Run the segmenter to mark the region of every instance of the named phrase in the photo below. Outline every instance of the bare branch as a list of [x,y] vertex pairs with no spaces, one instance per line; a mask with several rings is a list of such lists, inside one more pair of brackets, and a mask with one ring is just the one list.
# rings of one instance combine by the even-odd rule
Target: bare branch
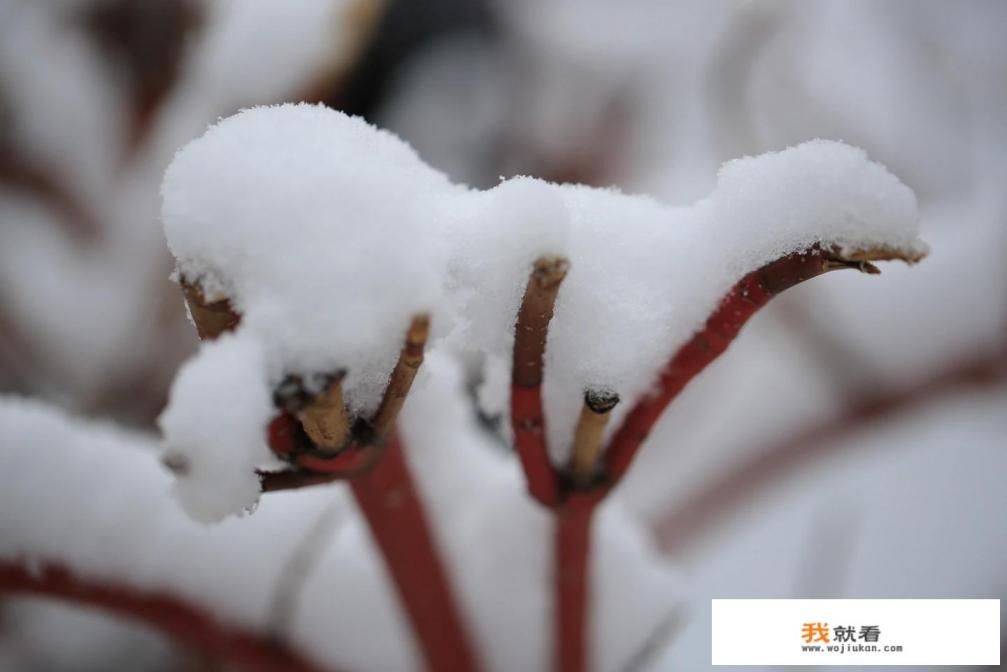
[[570,467],[570,475],[574,486],[582,489],[590,486],[595,480],[598,473],[598,459],[601,455],[603,434],[612,410],[619,402],[619,395],[609,390],[592,390],[585,391],[584,402],[576,428]]
[[854,251],[844,251],[834,247],[825,251],[817,246],[809,250],[784,256],[743,277],[727,294],[702,328],[672,356],[660,373],[655,394],[640,398],[611,439],[604,458],[608,488],[613,487],[625,474],[646,437],[665,409],[687,384],[726,349],[749,319],[774,296],[795,285],[830,271],[851,268],[873,275],[880,272],[870,261],[898,259],[913,264],[922,256],[884,247]]
[[391,431],[424,358],[424,351],[429,332],[429,316],[424,313],[413,318],[397,362],[392,372],[381,402],[372,422],[374,435],[372,440],[376,443],[383,443]]
[[231,331],[236,328],[240,321],[240,316],[233,308],[229,300],[225,297],[208,298],[198,284],[190,282],[183,278],[181,282],[182,290],[197,330],[197,334],[201,340],[213,340],[226,331]]
[[552,318],[554,306],[559,287],[566,275],[569,267],[567,260],[561,257],[542,257],[536,261],[528,281],[516,323],[512,376],[511,413],[515,444],[527,479],[529,490],[535,499],[547,506],[554,506],[559,500],[558,476],[549,459],[545,435],[545,424],[541,395],[545,350],[549,322]]
[[146,623],[165,635],[205,653],[208,658],[228,663],[228,667],[250,670],[289,670],[293,672],[319,672],[321,667],[263,635],[224,624],[200,606],[166,594],[143,591],[134,587],[91,580],[74,574],[59,565],[42,563],[29,570],[15,563],[0,562],[0,594],[26,594],[53,598],[72,603],[88,606]]
[[320,452],[334,454],[346,448],[350,440],[351,422],[343,402],[342,383],[344,372],[340,372],[329,377],[327,386],[321,393],[317,394],[307,406],[298,413],[298,418],[305,431]]

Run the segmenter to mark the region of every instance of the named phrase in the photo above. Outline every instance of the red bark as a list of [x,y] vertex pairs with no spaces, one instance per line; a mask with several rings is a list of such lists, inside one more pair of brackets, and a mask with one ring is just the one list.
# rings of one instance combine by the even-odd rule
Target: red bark
[[629,413],[610,441],[605,457],[607,488],[614,487],[625,474],[647,436],[665,409],[690,381],[726,350],[748,320],[772,298],[786,289],[825,272],[842,268],[857,268],[868,273],[878,273],[877,269],[869,263],[848,261],[830,252],[814,249],[807,252],[787,255],[745,276],[734,285],[702,328],[676,352],[660,372],[655,393],[641,398]]
[[511,412],[514,440],[526,479],[529,492],[537,501],[548,507],[556,506],[560,498],[559,479],[549,457],[545,434],[545,427],[540,384],[529,388],[514,383],[511,392]]
[[581,672],[587,669],[589,657],[588,619],[590,612],[590,574],[591,524],[598,499],[584,494],[573,494],[556,510],[554,562],[554,602],[555,606],[554,657],[553,668],[561,672]]
[[542,257],[536,260],[529,276],[516,321],[512,366],[511,415],[515,446],[527,478],[529,493],[544,506],[554,507],[560,499],[559,477],[549,458],[541,393],[548,327],[553,315],[556,296],[570,266],[563,257]]
[[216,661],[250,672],[319,672],[322,668],[266,636],[223,624],[201,608],[169,595],[87,580],[72,574],[60,566],[47,564],[36,570],[8,562],[0,562],[0,593],[13,594],[18,593],[52,598],[96,608],[146,624],[177,641],[200,651]]
[[[766,265],[740,279],[721,301],[702,329],[676,351],[660,373],[655,394],[640,398],[611,439],[603,456],[604,482],[598,487],[585,491],[570,490],[569,484],[557,497],[562,503],[557,510],[555,561],[556,598],[556,638],[555,669],[564,672],[582,672],[590,667],[586,639],[590,602],[589,588],[590,526],[594,509],[625,474],[650,431],[665,409],[687,384],[727,348],[747,321],[775,295],[803,281],[832,270],[854,268],[870,273],[879,272],[867,259],[899,257],[897,253],[886,250],[866,253],[857,259],[841,257],[837,252],[815,248],[807,252],[788,255]],[[538,476],[521,456],[529,482]]]
[[369,473],[352,478],[350,484],[358,505],[363,513],[412,624],[429,669],[462,672],[477,669],[476,660],[450,583],[437,550],[425,511],[407,465],[397,433],[393,433],[384,455]]
[[[348,480],[357,503],[363,513],[393,581],[429,669],[465,672],[478,669],[470,640],[430,528],[420,496],[415,487],[396,432],[391,429],[422,360],[428,329],[428,316],[414,318],[385,394],[377,417],[370,423],[375,432],[352,442],[348,447],[334,454],[319,454],[292,413],[283,409],[267,427],[267,442],[275,454],[292,463],[292,469],[276,472],[258,472],[263,492],[296,489],[343,479]],[[241,318],[226,298],[210,303],[197,286],[182,282],[201,339],[212,339],[237,327]]]

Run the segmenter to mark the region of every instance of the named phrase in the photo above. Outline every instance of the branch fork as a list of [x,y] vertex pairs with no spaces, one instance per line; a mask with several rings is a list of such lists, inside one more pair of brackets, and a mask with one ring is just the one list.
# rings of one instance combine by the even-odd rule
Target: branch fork
[[674,353],[659,373],[655,393],[638,399],[605,447],[602,442],[610,412],[620,399],[615,392],[599,389],[587,390],[575,432],[570,463],[562,470],[551,463],[545,436],[545,415],[542,408],[541,387],[544,375],[544,350],[556,296],[570,264],[560,257],[543,257],[534,263],[517,317],[513,361],[511,411],[516,447],[531,495],[544,506],[553,510],[556,518],[554,557],[555,603],[554,668],[562,672],[582,672],[589,667],[586,634],[590,606],[588,584],[592,513],[624,476],[659,416],[686,385],[729,346],[746,322],[773,297],[796,284],[834,270],[855,269],[868,274],[881,273],[872,262],[898,259],[910,264],[920,261],[924,253],[880,247],[852,250],[815,245],[808,249],[786,255],[741,278],[720,302],[703,327]]
[[[401,351],[375,415],[370,418],[351,418],[344,404],[342,384],[346,371],[338,371],[304,380],[301,376],[288,376],[274,392],[274,401],[280,412],[269,424],[266,437],[272,450],[292,466],[288,470],[259,472],[263,492],[302,488],[345,478],[378,546],[429,669],[469,671],[479,667],[432,530],[394,425],[422,363],[429,330],[429,316],[420,314],[412,319]],[[185,296],[201,337],[213,338],[238,325],[240,319],[225,298],[202,306],[205,297],[183,281]]]

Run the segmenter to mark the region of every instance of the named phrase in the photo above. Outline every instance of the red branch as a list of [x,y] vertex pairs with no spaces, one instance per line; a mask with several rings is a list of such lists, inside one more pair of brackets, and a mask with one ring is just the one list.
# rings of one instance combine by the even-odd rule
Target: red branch
[[655,525],[655,536],[665,552],[681,549],[720,521],[741,510],[773,485],[815,460],[842,450],[858,450],[859,443],[840,440],[862,428],[959,388],[999,384],[1007,375],[1007,352],[960,363],[912,385],[885,391],[853,405],[832,419],[801,430],[774,445],[763,448],[691,497],[661,515]]
[[478,669],[451,586],[436,548],[423,506],[407,465],[397,433],[393,432],[384,455],[370,472],[349,480],[354,496],[368,523],[373,537],[379,548],[421,645],[429,669],[461,672]]
[[558,475],[549,458],[541,391],[548,326],[552,318],[557,293],[568,269],[568,262],[560,257],[542,257],[536,261],[528,280],[516,322],[512,369],[511,414],[515,445],[526,477],[529,491],[536,500],[548,507],[556,506],[560,499]]
[[200,608],[168,595],[90,581],[74,575],[58,565],[48,564],[37,570],[30,570],[18,564],[0,561],[0,594],[18,593],[52,598],[97,608],[147,624],[173,639],[207,654],[217,661],[251,672],[317,672],[322,669],[269,637],[224,625]]
[[[472,646],[433,536],[421,497],[413,482],[394,423],[422,361],[430,322],[427,315],[414,316],[375,419],[365,425],[370,429],[360,436],[355,433],[350,445],[333,454],[320,454],[293,413],[283,409],[269,424],[266,437],[273,452],[294,464],[293,468],[277,472],[258,472],[263,492],[294,489],[346,479],[385,562],[429,669],[465,672],[478,669]],[[182,286],[200,337],[212,339],[239,326],[241,317],[226,297],[209,301],[198,286],[183,280]]]
[[[656,393],[639,400],[612,437],[603,458],[604,482],[598,487],[580,491],[572,488],[568,478],[555,500],[540,500],[555,507],[557,517],[554,567],[556,610],[555,669],[564,672],[582,672],[589,667],[586,634],[589,615],[589,586],[590,530],[593,510],[625,474],[653,426],[666,408],[688,383],[728,347],[746,322],[775,295],[801,282],[831,270],[852,267],[871,274],[879,272],[868,260],[902,258],[896,251],[876,250],[853,256],[841,256],[838,251],[816,249],[788,255],[744,276],[726,295],[700,331],[678,350],[660,372]],[[541,443],[544,452],[544,440],[521,430],[517,419],[531,415],[514,412],[516,440],[533,494],[535,479],[545,467],[529,462],[522,450]],[[532,379],[535,388],[515,385],[511,405],[523,411],[523,405],[538,413],[536,430],[542,434],[541,397],[524,400],[517,393],[537,394],[542,373],[540,365]],[[550,301],[547,310],[525,311],[534,278],[534,273],[518,320],[519,332],[526,312],[545,319],[535,340],[545,344],[544,331],[552,314]],[[517,364],[519,360],[527,366],[534,362],[520,356],[517,343],[515,349],[515,382],[518,378]],[[553,478],[558,477],[548,465]]]
[[588,669],[588,619],[590,612],[590,593],[588,589],[590,573],[591,526],[594,510],[599,500],[590,494],[575,493],[571,495],[556,512],[556,527],[554,541],[554,595],[556,614],[554,637],[554,668],[561,672],[581,672]]
[[666,408],[690,381],[726,350],[748,320],[772,298],[788,288],[829,271],[845,268],[856,268],[869,273],[878,273],[877,268],[865,261],[850,261],[833,253],[814,249],[806,253],[796,253],[780,258],[745,276],[728,292],[702,329],[678,350],[660,372],[656,393],[641,398],[631,410],[610,441],[605,457],[607,488],[612,488],[625,474],[647,436]]

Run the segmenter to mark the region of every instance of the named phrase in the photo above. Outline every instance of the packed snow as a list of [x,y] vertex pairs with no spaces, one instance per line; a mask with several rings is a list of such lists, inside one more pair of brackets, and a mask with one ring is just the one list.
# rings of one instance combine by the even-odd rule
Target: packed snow
[[[852,251],[884,247],[914,258],[926,252],[917,237],[918,218],[914,193],[858,148],[819,139],[783,151],[726,163],[710,196],[689,208],[668,206],[648,197],[519,177],[482,192],[452,183],[394,135],[332,109],[302,104],[248,109],[215,125],[176,155],[162,185],[164,228],[181,276],[216,297],[227,296],[242,316],[239,334],[262,349],[261,377],[274,386],[287,373],[311,374],[347,370],[344,388],[351,412],[366,415],[376,407],[412,315],[432,313],[436,346],[468,355],[499,369],[512,348],[514,321],[531,264],[541,255],[564,255],[571,270],[559,293],[546,356],[546,402],[554,458],[563,462],[584,388],[615,389],[625,401],[622,412],[649,389],[662,362],[700,326],[719,299],[740,276],[784,254],[822,244]],[[185,385],[189,379],[214,377],[226,350],[209,347],[187,367],[172,392],[170,422],[162,423],[168,452],[187,457],[193,471],[181,477],[202,481],[199,464],[209,452],[219,453],[210,463],[248,474],[254,460],[214,434],[202,442],[187,426],[203,426],[206,410],[229,404],[239,414],[240,400],[224,385]],[[246,488],[236,488],[231,502],[222,488],[214,493],[216,512],[238,512],[250,506]],[[506,400],[506,375],[486,376],[502,390],[481,390],[480,397],[500,404]],[[262,426],[261,407],[246,416],[248,426]]]

